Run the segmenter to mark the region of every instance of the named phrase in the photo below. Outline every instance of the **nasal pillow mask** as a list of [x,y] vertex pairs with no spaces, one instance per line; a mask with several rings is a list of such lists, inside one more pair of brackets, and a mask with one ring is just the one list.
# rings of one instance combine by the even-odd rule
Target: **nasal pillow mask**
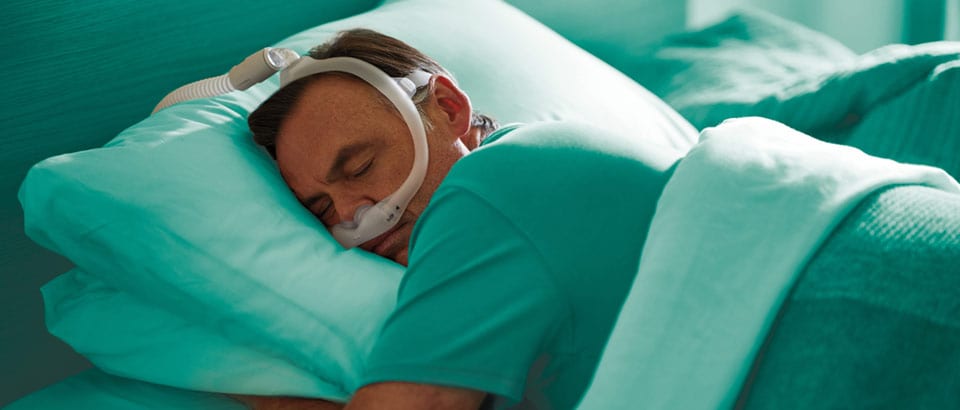
[[336,57],[318,60],[308,56],[300,56],[292,50],[279,48],[265,48],[250,56],[234,67],[226,74],[188,84],[167,95],[154,109],[154,113],[170,105],[191,99],[211,97],[238,90],[244,90],[270,77],[280,70],[280,88],[284,87],[297,80],[310,75],[327,72],[340,72],[352,74],[374,87],[394,105],[407,125],[413,139],[415,156],[412,170],[401,186],[394,192],[374,205],[365,205],[356,210],[353,220],[342,222],[330,228],[332,236],[345,248],[352,248],[379,236],[395,226],[412,198],[422,185],[426,172],[428,160],[428,150],[425,130],[420,116],[412,100],[417,88],[427,85],[431,77],[430,73],[418,70],[405,77],[391,77],[375,66],[362,60],[348,57]]

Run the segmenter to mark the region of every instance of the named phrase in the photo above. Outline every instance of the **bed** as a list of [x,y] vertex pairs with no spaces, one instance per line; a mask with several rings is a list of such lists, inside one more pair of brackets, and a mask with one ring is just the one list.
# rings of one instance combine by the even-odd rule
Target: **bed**
[[[269,160],[244,138],[243,116],[277,86],[269,83],[242,94],[184,104],[134,126],[166,92],[188,81],[222,72],[251,51],[275,41],[301,51],[338,29],[361,24],[398,35],[448,64],[479,106],[509,123],[564,119],[595,122],[683,152],[695,144],[698,132],[733,117],[758,116],[774,119],[822,140],[854,146],[871,155],[938,167],[957,178],[960,168],[960,113],[960,45],[946,42],[913,46],[890,46],[858,56],[831,38],[764,13],[744,12],[702,30],[682,32],[683,9],[636,4],[597,18],[610,19],[644,10],[646,25],[629,22],[596,31],[597,22],[574,19],[578,5],[546,6],[518,2],[514,4],[558,31],[559,35],[514,8],[497,1],[471,1],[453,6],[427,0],[301,4],[265,11],[260,4],[242,4],[228,12],[200,2],[151,13],[105,4],[30,13],[20,4],[17,20],[23,27],[40,31],[76,15],[91,18],[90,41],[64,57],[74,67],[100,61],[106,68],[79,73],[67,83],[47,81],[15,89],[20,98],[88,85],[59,106],[54,98],[31,100],[20,107],[14,136],[55,135],[54,141],[29,150],[16,177],[25,218],[17,223],[11,273],[43,272],[30,292],[43,285],[47,329],[96,366],[37,391],[38,379],[59,377],[85,368],[84,362],[38,333],[42,320],[34,311],[20,319],[58,357],[66,357],[69,366],[34,377],[9,399],[34,391],[8,408],[80,408],[243,408],[221,393],[301,395],[343,400],[352,392],[372,335],[390,308],[400,267],[359,252],[340,252],[319,238],[315,224],[291,202],[236,207],[249,220],[271,216],[252,225],[222,216],[223,202],[199,200],[212,190],[220,200],[283,196]],[[721,389],[710,402],[686,403],[677,382],[655,401],[660,407],[716,407],[720,403],[754,408],[871,405],[851,398],[871,396],[879,407],[940,406],[958,403],[957,332],[956,262],[960,259],[960,205],[956,195],[928,188],[908,186],[881,190],[863,199],[816,246],[757,345],[734,378],[701,382]],[[875,312],[877,306],[899,310],[904,318],[897,326],[858,329],[857,337],[882,342],[845,347],[862,351],[861,360],[838,366],[818,343],[849,343],[848,326]],[[466,25],[458,40],[490,52],[482,65],[462,54],[423,23],[438,15],[450,20],[485,17],[486,24]],[[617,366],[604,364],[583,408],[603,408],[595,397],[627,397]],[[243,237],[259,230],[285,236],[284,247],[241,246],[222,237]],[[185,22],[155,32],[138,27],[187,15],[204,29]],[[808,321],[812,311],[840,317],[834,329]],[[115,42],[115,34],[137,35],[153,52]],[[26,79],[55,78],[57,65],[40,64]],[[587,104],[599,91],[618,93],[612,103]],[[68,258],[69,262],[27,243],[21,223],[32,240]],[[50,124],[41,121],[52,108],[69,112]],[[325,265],[322,284],[303,278],[318,274],[309,265]],[[921,326],[908,320],[912,314],[941,318]],[[295,264],[276,261],[306,253],[316,255]],[[29,30],[21,30],[11,43],[31,41]],[[927,346],[903,349],[902,344],[922,338]],[[562,87],[569,95],[538,102]],[[302,347],[323,339],[322,353]],[[592,84],[570,84],[570,77],[595,79]],[[164,207],[180,198],[197,199],[182,206]],[[607,408],[629,408],[628,402],[605,402]],[[107,8],[122,15],[120,19],[101,17]],[[874,298],[851,309],[849,299]],[[30,52],[28,58],[46,62],[43,52]],[[511,86],[524,91],[525,97],[503,92]],[[619,347],[614,338],[609,351],[633,354]],[[270,206],[280,206],[283,215],[271,215]],[[882,358],[895,354],[897,368]],[[270,183],[235,183],[267,178]],[[232,138],[215,138],[227,128]],[[902,304],[897,293],[911,294]]]
[[[185,83],[223,72],[252,52],[310,27],[370,10],[381,0],[286,2],[283,7],[256,1],[232,2],[229,8],[217,1],[198,1],[185,4],[155,4],[108,1],[78,3],[15,1],[3,4],[1,48],[24,63],[0,68],[9,82],[0,117],[7,128],[4,140],[10,147],[0,153],[3,160],[0,209],[0,257],[4,320],[0,322],[0,367],[16,375],[0,383],[0,407],[53,382],[89,368],[91,363],[46,330],[40,286],[75,266],[71,261],[36,244],[25,235],[22,206],[16,201],[17,191],[30,167],[43,159],[60,154],[101,147],[121,131],[145,118],[164,94]],[[605,38],[631,36],[653,42],[662,33],[684,25],[682,6],[660,8],[643,28],[629,27],[626,17],[615,8],[586,20],[580,13],[590,2],[576,0],[557,7],[533,1],[514,1],[516,5],[600,54],[615,55],[634,46],[608,42]],[[619,21],[601,31],[593,30],[602,21]],[[644,1],[629,6],[635,11],[648,6]],[[74,67],[69,76],[59,71],[62,67]]]

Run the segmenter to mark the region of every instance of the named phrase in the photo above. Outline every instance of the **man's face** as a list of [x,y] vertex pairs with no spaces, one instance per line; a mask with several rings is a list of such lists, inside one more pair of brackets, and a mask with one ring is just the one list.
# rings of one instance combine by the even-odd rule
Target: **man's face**
[[[352,220],[357,209],[364,205],[373,205],[394,192],[409,175],[414,159],[413,142],[408,127],[393,107],[384,104],[375,89],[359,79],[341,75],[325,75],[308,86],[279,131],[276,148],[278,166],[283,177],[300,202],[322,221],[328,228],[341,222]],[[468,152],[459,139],[462,129],[455,124],[451,127],[451,118],[439,104],[448,82],[437,81],[438,92],[430,96],[426,102],[427,114],[435,128],[428,132],[429,158],[427,173],[423,185],[411,201],[399,221],[391,230],[361,245],[362,248],[406,265],[408,261],[408,243],[414,224],[427,205],[432,195],[455,161]]]

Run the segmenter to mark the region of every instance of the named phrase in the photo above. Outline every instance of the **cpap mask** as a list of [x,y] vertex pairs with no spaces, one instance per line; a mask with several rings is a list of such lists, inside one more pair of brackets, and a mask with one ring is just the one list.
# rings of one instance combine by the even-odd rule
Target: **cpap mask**
[[370,84],[388,99],[399,111],[413,138],[415,155],[412,170],[401,186],[392,194],[375,204],[362,206],[356,212],[352,221],[342,222],[330,228],[331,235],[345,248],[352,248],[379,236],[395,226],[412,198],[422,185],[426,172],[428,160],[428,150],[425,130],[420,116],[412,99],[417,89],[429,83],[432,74],[418,70],[405,77],[397,78],[391,77],[375,66],[362,60],[348,57],[336,57],[318,60],[308,56],[300,56],[292,50],[277,48],[266,48],[250,56],[234,67],[226,74],[188,84],[179,88],[165,97],[154,109],[154,113],[170,105],[191,99],[211,97],[238,90],[244,90],[268,78],[280,70],[280,88],[309,75],[327,72],[342,72],[351,74]]

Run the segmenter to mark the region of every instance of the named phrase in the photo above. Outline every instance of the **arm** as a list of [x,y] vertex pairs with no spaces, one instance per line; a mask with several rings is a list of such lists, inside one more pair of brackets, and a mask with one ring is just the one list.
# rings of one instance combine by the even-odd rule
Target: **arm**
[[251,409],[256,410],[343,410],[344,404],[329,401],[321,399],[317,399],[290,397],[260,396],[241,395],[228,395],[232,398],[241,402]]
[[[369,385],[358,390],[349,404],[346,410],[381,409],[420,409],[424,410],[439,409],[478,409],[485,399],[486,393],[473,390],[450,387],[398,382],[388,382]],[[262,396],[232,395],[230,396],[255,410],[343,410],[345,405],[320,399]]]
[[346,408],[348,410],[383,409],[393,409],[397,410],[408,409],[436,410],[443,409],[455,409],[474,410],[480,407],[486,395],[484,392],[460,388],[413,383],[399,382],[383,382],[365,386],[357,391]]

